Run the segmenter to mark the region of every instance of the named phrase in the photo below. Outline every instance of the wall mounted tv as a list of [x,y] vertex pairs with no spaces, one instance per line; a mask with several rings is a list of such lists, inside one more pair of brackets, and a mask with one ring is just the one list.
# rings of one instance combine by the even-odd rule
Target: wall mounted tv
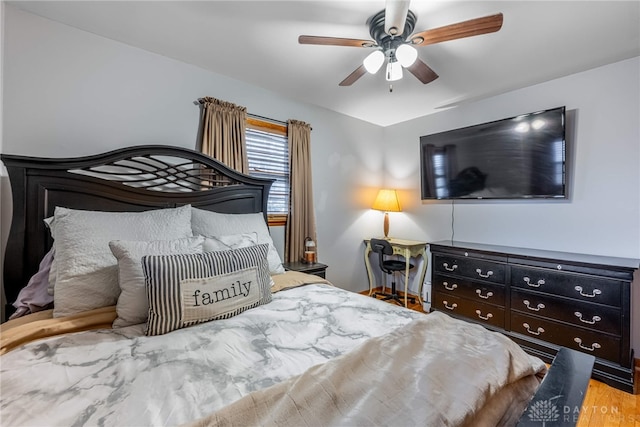
[[551,109],[420,137],[421,181],[421,196],[423,200],[432,199],[512,199],[567,198],[565,158],[565,106]]

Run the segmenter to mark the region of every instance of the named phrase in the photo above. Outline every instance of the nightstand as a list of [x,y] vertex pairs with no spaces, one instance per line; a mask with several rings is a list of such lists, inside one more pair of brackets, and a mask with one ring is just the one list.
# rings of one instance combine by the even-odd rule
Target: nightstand
[[325,274],[326,274],[327,265],[318,262],[309,264],[301,262],[286,262],[282,264],[285,270],[297,271],[315,275],[322,278],[326,278]]

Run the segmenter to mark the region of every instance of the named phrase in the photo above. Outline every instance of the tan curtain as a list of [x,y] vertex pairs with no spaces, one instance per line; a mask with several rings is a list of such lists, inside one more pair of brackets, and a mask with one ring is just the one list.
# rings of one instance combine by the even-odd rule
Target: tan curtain
[[201,110],[201,122],[202,134],[200,151],[205,154],[222,162],[237,171],[247,174],[249,170],[246,149],[245,131],[247,114],[246,108],[235,104],[210,97],[200,98]]
[[286,262],[300,261],[304,253],[304,241],[306,237],[310,237],[317,243],[315,215],[313,201],[310,143],[311,137],[311,125],[295,120],[288,120],[288,143],[290,163],[290,210],[285,232],[285,254]]

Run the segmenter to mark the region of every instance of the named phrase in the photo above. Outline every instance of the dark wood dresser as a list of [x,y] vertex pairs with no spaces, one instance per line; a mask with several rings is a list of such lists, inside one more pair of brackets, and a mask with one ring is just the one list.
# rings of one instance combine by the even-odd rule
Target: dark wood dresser
[[509,336],[528,352],[550,363],[560,346],[571,348],[597,357],[593,372],[594,378],[627,392],[633,392],[633,350],[631,346],[631,289],[634,272],[639,266],[639,260],[459,242],[442,241],[429,244],[432,257],[432,309],[479,323]]

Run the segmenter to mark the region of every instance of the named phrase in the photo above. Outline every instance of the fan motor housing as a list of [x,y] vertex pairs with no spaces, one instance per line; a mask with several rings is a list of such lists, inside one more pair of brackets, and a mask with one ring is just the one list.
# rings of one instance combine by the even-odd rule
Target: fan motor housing
[[405,43],[408,38],[413,32],[417,19],[416,15],[412,11],[408,10],[403,33],[395,36],[391,36],[385,32],[385,10],[382,10],[371,17],[367,22],[369,26],[369,31],[371,36],[384,51],[391,49],[395,50],[398,45]]

